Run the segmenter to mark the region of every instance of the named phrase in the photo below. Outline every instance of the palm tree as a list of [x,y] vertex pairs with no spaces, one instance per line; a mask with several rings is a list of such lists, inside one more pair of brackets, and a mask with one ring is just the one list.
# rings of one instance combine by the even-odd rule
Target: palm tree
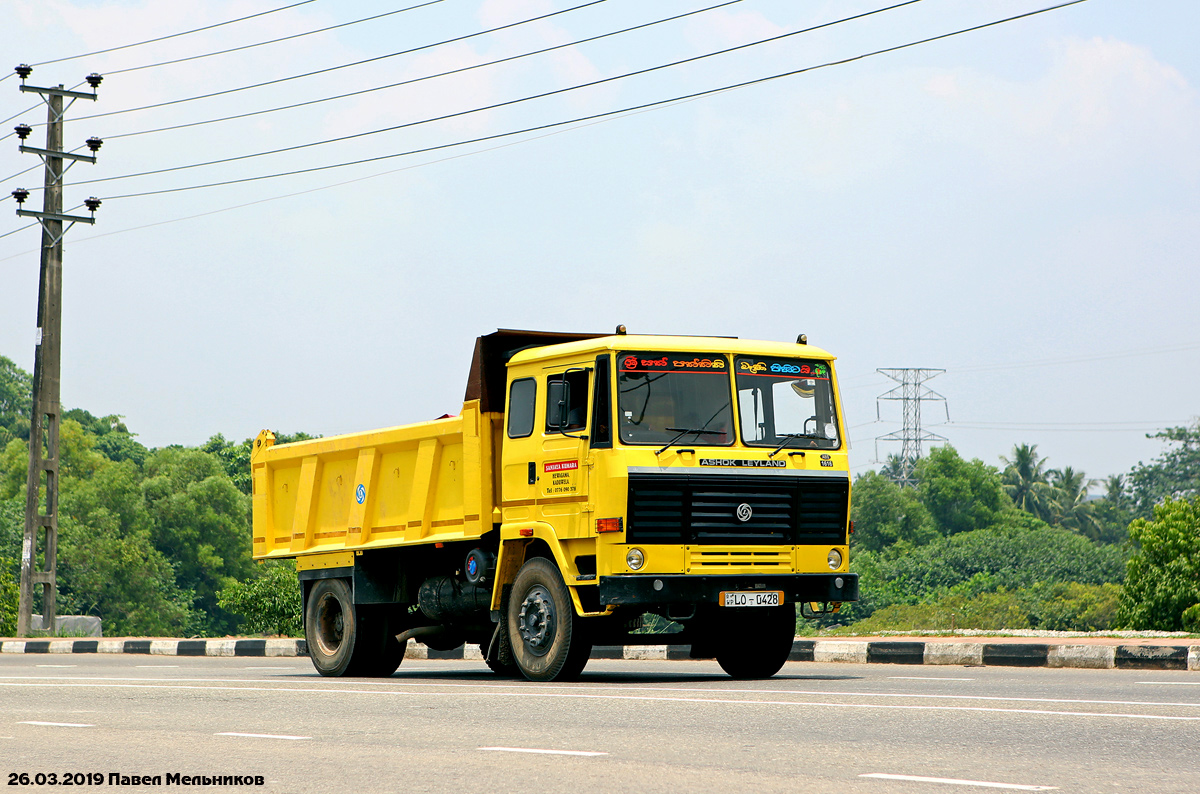
[[1104,499],[1116,507],[1124,507],[1128,501],[1128,484],[1124,475],[1111,475],[1102,481],[1105,491],[1105,495]]
[[1055,522],[1078,533],[1093,537],[1097,534],[1099,525],[1094,514],[1094,506],[1087,501],[1090,488],[1097,484],[1096,480],[1088,479],[1083,471],[1076,472],[1072,467],[1068,466],[1048,472],[1048,479],[1053,489],[1052,506]]
[[1002,474],[1002,480],[1005,490],[1019,508],[1039,518],[1049,521],[1052,516],[1052,503],[1053,491],[1048,482],[1045,470],[1046,459],[1040,458],[1036,451],[1038,445],[1020,444],[1013,447],[1012,459],[1000,456],[1006,467]]

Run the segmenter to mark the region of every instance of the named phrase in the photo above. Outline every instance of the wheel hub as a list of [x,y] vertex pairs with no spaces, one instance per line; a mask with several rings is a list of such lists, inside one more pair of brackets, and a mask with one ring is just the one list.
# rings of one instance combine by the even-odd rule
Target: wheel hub
[[334,655],[342,644],[345,628],[345,616],[337,599],[326,595],[321,601],[318,607],[318,614],[316,638],[323,652],[327,655]]
[[545,654],[553,642],[556,626],[554,607],[552,598],[545,588],[539,585],[531,589],[523,600],[518,617],[518,630],[525,646],[532,654],[540,656]]

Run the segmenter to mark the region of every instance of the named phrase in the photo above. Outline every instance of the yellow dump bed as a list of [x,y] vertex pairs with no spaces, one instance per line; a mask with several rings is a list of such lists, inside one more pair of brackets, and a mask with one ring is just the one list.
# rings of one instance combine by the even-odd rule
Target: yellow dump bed
[[493,461],[500,414],[480,412],[478,400],[466,402],[461,415],[418,424],[275,446],[273,435],[266,430],[257,437],[252,455],[253,501],[253,555],[256,559],[289,557],[478,538],[499,520]]

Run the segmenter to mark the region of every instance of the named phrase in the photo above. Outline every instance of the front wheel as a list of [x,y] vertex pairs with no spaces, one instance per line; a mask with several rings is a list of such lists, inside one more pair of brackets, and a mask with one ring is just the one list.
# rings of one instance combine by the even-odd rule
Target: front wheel
[[522,674],[532,681],[557,681],[575,679],[585,666],[591,651],[591,643],[586,635],[585,624],[575,613],[570,594],[556,566],[546,558],[535,558],[525,562],[515,579],[507,611],[507,624],[513,659]]
[[735,679],[767,679],[779,671],[790,655],[795,633],[795,605],[785,604],[774,607],[748,608],[721,608],[719,621],[721,637],[717,639],[717,661],[725,672]]

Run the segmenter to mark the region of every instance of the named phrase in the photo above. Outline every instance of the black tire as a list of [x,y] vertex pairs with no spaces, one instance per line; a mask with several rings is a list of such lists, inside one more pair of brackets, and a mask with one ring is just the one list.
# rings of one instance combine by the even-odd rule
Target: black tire
[[576,678],[586,664],[592,647],[583,622],[576,615],[570,595],[556,566],[546,558],[534,558],[523,564],[514,582],[507,612],[507,626],[512,655],[517,667],[526,678],[535,681],[562,681]]
[[305,612],[305,631],[309,654],[317,671],[324,676],[390,676],[403,660],[406,645],[396,641],[388,611],[382,607],[367,608],[354,606],[349,583],[343,579],[326,579],[317,581],[310,592]]
[[722,609],[717,623],[721,636],[716,637],[716,658],[723,670],[733,678],[742,680],[770,678],[780,670],[790,654],[795,634],[795,605],[785,604],[775,607],[736,609]]

